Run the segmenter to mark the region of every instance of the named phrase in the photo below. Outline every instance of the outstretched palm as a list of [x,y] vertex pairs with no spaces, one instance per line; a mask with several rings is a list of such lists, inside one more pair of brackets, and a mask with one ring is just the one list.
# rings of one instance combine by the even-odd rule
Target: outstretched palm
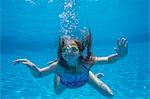
[[128,51],[128,43],[127,39],[123,38],[120,39],[119,37],[117,40],[117,48],[115,48],[115,50],[119,56],[123,57],[123,56],[127,55]]
[[14,66],[15,65],[21,63],[28,66],[35,66],[35,64],[34,64],[27,59],[17,59],[13,61]]

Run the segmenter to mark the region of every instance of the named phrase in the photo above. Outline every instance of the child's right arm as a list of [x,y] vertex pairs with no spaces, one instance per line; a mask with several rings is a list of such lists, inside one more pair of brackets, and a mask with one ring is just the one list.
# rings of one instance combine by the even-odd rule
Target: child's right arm
[[38,77],[37,78],[46,76],[52,73],[56,73],[56,69],[58,66],[57,67],[58,63],[57,61],[53,63],[48,66],[43,68],[39,68],[34,64],[27,59],[15,59],[17,60],[13,61],[14,66],[15,65],[19,63],[21,63],[27,66],[31,72],[31,73],[34,77]]

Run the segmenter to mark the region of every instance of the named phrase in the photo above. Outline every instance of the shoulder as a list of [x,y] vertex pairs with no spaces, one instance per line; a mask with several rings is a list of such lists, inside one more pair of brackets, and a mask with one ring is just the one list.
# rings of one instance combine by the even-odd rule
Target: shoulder
[[83,58],[82,62],[81,63],[82,67],[83,65],[85,69],[86,68],[89,70],[94,64],[94,60],[95,60],[93,56],[89,56],[91,57],[87,57]]
[[92,56],[88,57],[86,57],[82,60],[84,60],[84,63],[91,65],[93,65],[94,62],[96,57]]
[[57,74],[64,72],[64,67],[60,65],[62,64],[59,63],[59,61],[56,61],[54,62],[48,66],[56,72],[54,73],[59,73]]

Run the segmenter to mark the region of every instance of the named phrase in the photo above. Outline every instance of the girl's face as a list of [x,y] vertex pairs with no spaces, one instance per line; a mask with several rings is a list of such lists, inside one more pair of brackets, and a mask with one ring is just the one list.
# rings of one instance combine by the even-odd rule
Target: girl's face
[[63,58],[67,61],[71,61],[77,59],[78,59],[79,55],[79,50],[76,43],[74,42],[70,43],[69,45],[65,45],[62,49],[62,54]]

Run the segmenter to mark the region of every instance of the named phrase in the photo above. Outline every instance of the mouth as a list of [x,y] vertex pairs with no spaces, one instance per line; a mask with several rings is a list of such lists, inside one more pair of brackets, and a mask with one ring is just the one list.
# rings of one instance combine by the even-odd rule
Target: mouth
[[70,60],[78,56],[76,55],[78,54],[65,54],[64,57],[65,59]]

